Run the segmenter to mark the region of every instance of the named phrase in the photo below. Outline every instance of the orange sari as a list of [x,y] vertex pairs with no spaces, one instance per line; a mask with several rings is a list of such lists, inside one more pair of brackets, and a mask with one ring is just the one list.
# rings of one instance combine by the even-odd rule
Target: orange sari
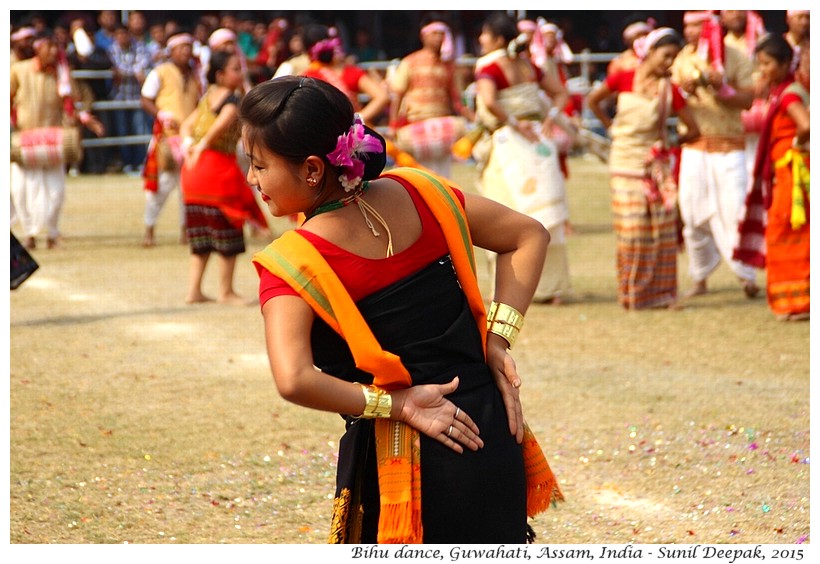
[[[808,211],[809,194],[807,186],[802,185],[795,176],[795,159],[802,160],[809,169],[809,153],[802,153],[791,146],[796,132],[796,125],[787,113],[783,104],[775,114],[771,130],[770,155],[774,170],[771,205],[768,210],[765,234],[767,275],[767,297],[770,308],[775,315],[785,315],[806,313],[810,312],[810,223]],[[795,203],[799,206],[801,198],[805,206],[805,222],[792,220]],[[793,83],[789,90],[806,92]]]
[[808,108],[809,96],[807,89],[798,82],[790,80],[779,85],[770,95],[769,111],[758,147],[751,187],[747,196],[743,218],[739,226],[740,240],[734,252],[735,259],[759,268],[767,268],[767,298],[771,311],[779,317],[810,313],[810,265],[809,174],[810,154],[791,146],[796,132],[796,125],[786,112],[790,103],[800,101]]

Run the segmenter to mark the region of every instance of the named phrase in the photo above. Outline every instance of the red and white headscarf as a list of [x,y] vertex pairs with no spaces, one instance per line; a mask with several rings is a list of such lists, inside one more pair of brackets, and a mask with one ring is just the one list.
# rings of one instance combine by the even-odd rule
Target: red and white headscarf
[[520,20],[517,24],[517,28],[520,33],[527,33],[531,35],[529,47],[529,53],[531,61],[539,68],[543,68],[546,62],[546,53],[542,35],[539,30],[540,26],[546,22],[543,18],[539,18],[537,22],[532,20]]
[[655,27],[656,23],[654,19],[650,18],[646,22],[641,21],[635,22],[629,25],[623,30],[622,36],[625,44],[630,45],[638,36],[650,33]]
[[640,60],[644,60],[648,55],[652,48],[656,45],[658,41],[664,37],[672,35],[676,33],[672,28],[666,27],[661,27],[651,31],[646,35],[637,39],[633,45],[633,49],[636,55]]
[[684,25],[702,23],[709,19],[715,14],[710,10],[706,10],[702,11],[688,11],[684,12],[683,21]]
[[449,27],[445,23],[438,21],[434,21],[421,28],[420,35],[423,36],[428,33],[435,32],[443,32],[444,36],[444,39],[441,45],[440,56],[443,61],[451,61],[454,57],[454,43],[452,33]]
[[700,36],[697,47],[698,55],[703,59],[709,62],[716,71],[723,74],[725,60],[723,34],[723,29],[716,14],[710,12],[709,17],[703,20]]
[[747,52],[750,56],[754,54],[755,47],[759,39],[766,34],[765,26],[762,18],[755,10],[748,10],[746,13],[746,22],[745,39],[747,48]]

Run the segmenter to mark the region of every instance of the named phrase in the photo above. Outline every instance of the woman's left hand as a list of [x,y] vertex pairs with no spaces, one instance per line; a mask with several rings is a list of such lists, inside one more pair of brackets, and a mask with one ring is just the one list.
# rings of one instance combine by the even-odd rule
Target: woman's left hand
[[507,412],[510,432],[515,436],[518,443],[522,443],[524,430],[523,423],[523,413],[520,398],[519,390],[521,383],[514,360],[504,344],[494,342],[504,340],[500,337],[489,334],[488,339],[487,361],[500,392]]
[[533,126],[531,122],[526,120],[521,120],[516,122],[513,128],[515,130],[523,136],[529,141],[533,143],[537,143],[540,139]]

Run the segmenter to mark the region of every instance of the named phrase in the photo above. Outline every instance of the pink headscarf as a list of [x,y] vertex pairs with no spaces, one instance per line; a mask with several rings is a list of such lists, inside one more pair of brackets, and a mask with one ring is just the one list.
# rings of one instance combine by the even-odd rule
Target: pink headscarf
[[452,33],[448,25],[442,22],[435,21],[423,27],[420,31],[420,35],[424,35],[431,32],[443,32],[444,38],[441,48],[440,54],[442,61],[451,61],[454,57],[454,43]]
[[341,39],[338,35],[338,30],[334,27],[328,27],[328,37],[319,41],[310,48],[309,53],[310,59],[314,61],[317,60],[320,54],[327,51],[333,51],[335,57],[344,54],[343,44]]
[[662,27],[653,30],[648,34],[636,40],[633,45],[633,49],[636,55],[640,60],[644,60],[648,56],[649,52],[661,38],[677,33],[672,28],[666,27]]
[[556,45],[554,51],[554,55],[558,61],[565,64],[570,64],[573,60],[573,53],[568,45],[564,42],[562,30],[555,24],[544,21],[544,23],[538,28],[541,34],[551,33],[555,34],[556,40]]
[[520,20],[517,25],[518,31],[522,33],[527,33],[531,34],[531,39],[529,45],[529,53],[531,61],[539,68],[543,68],[546,62],[546,52],[542,36],[539,30],[540,26],[547,22],[542,18],[538,18],[538,21],[526,20]]
[[33,37],[37,34],[33,27],[24,27],[10,35],[10,40],[13,42],[20,41],[29,38]]
[[214,31],[210,36],[208,40],[208,44],[211,49],[214,49],[223,44],[230,41],[236,41],[237,38],[235,33],[229,29],[225,28],[221,28]]
[[187,33],[180,33],[175,35],[168,39],[167,44],[167,49],[170,50],[180,45],[187,44],[193,44],[194,39],[193,36]]

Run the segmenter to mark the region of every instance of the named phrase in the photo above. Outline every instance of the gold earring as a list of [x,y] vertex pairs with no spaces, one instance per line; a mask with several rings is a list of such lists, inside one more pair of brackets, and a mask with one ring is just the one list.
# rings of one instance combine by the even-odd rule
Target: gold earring
[[317,183],[318,182],[316,178],[312,177],[308,177],[306,180],[307,184],[312,187],[315,187]]

